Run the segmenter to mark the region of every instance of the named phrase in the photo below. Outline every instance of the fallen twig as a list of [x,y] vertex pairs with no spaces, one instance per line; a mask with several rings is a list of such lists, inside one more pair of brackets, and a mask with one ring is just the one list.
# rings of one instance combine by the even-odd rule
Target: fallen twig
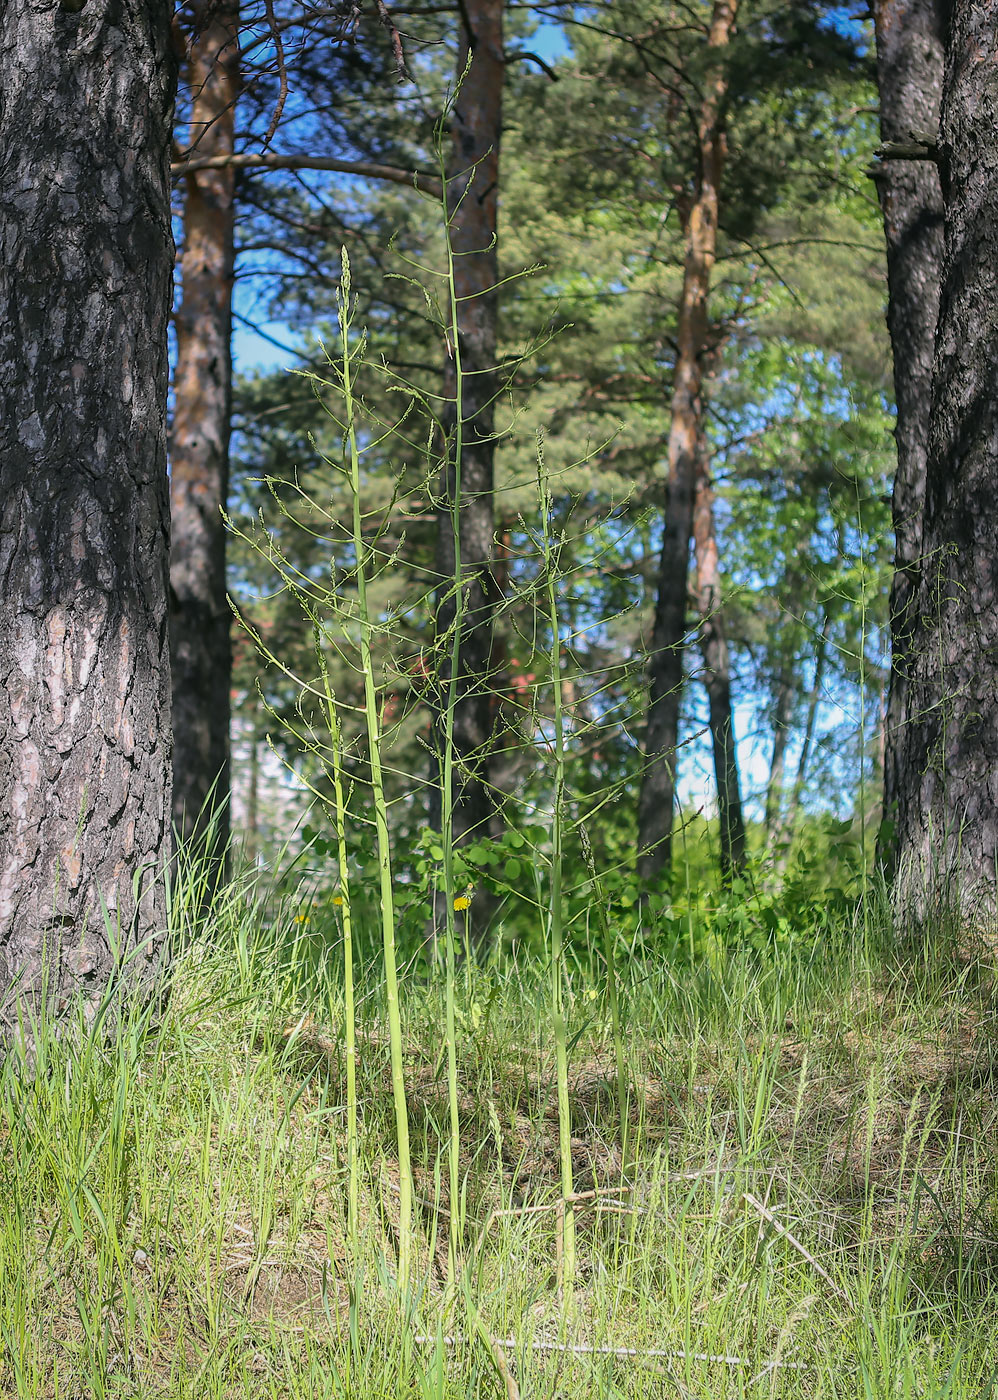
[[743,1199],[795,1249],[829,1285],[833,1291],[852,1311],[856,1311],[855,1305],[849,1297],[835,1282],[829,1273],[796,1237],[786,1229],[771,1211],[749,1192],[743,1192]]
[[[561,1343],[534,1338],[526,1339],[518,1343],[515,1338],[492,1338],[493,1345],[512,1351],[519,1346],[529,1350],[585,1355],[600,1355],[626,1359],[657,1359],[678,1361],[695,1360],[738,1367],[748,1367],[751,1363],[749,1359],[731,1355],[688,1351],[682,1348],[670,1350],[664,1349],[604,1346],[578,1343]],[[440,1343],[449,1347],[465,1345],[467,1340],[459,1336],[414,1334],[414,1342],[423,1345]],[[806,1363],[781,1360],[774,1364],[786,1369],[806,1370]]]
[[635,1208],[612,1197],[630,1192],[632,1188],[625,1185],[607,1188],[606,1194],[598,1189],[580,1192],[550,1202],[493,1210],[487,1218],[480,1231],[472,1250],[472,1258],[476,1257],[494,1223],[501,1218],[509,1218],[534,1214],[556,1212],[559,1241],[563,1228],[564,1212],[566,1202],[574,1205],[590,1203],[596,1208],[606,1210],[612,1213],[632,1213]]
[[498,1371],[505,1385],[507,1400],[521,1400],[519,1388],[506,1360],[502,1343],[488,1334],[487,1341]]

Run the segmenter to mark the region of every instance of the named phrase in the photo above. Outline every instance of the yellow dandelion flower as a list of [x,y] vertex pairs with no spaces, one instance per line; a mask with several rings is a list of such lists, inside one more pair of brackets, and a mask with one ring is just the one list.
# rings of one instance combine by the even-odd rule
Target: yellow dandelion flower
[[463,911],[468,909],[471,905],[472,899],[469,894],[464,894],[454,899],[453,904],[454,911]]
[[295,923],[301,924],[309,922],[309,915],[306,913],[300,913],[296,916]]
[[332,902],[334,906],[342,906],[344,902],[342,895],[334,895]]

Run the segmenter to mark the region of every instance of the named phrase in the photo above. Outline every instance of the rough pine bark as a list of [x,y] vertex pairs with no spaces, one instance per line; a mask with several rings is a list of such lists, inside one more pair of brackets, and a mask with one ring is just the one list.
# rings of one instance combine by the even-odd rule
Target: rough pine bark
[[[172,530],[170,618],[175,756],[173,821],[183,841],[213,823],[215,849],[224,850],[228,837],[230,691],[232,659],[230,635],[231,615],[226,596],[226,536],[221,512],[227,501],[232,394],[231,309],[234,271],[235,171],[229,167],[199,170],[184,177],[182,295],[176,314],[175,408],[171,439],[171,502]],[[229,156],[234,152],[236,102],[241,84],[237,4],[199,0],[185,69],[192,101],[188,148],[201,158]]]
[[[652,880],[670,866],[675,793],[675,756],[678,744],[684,644],[687,628],[687,595],[698,448],[702,428],[704,360],[708,352],[708,305],[712,270],[716,256],[720,185],[725,151],[724,130],[727,77],[723,64],[717,61],[705,81],[697,125],[699,163],[695,193],[685,217],[686,248],[683,281],[678,310],[677,349],[672,393],[663,541],[648,669],[650,691],[644,744],[645,766],[639,800],[639,875]],[[715,0],[708,40],[711,50],[726,48],[734,28],[738,0]]]
[[722,876],[727,879],[745,869],[746,841],[734,734],[729,651],[723,620],[718,549],[714,518],[714,495],[710,472],[710,458],[706,440],[701,440],[697,466],[693,525],[696,574],[697,607],[700,619],[700,646],[704,664],[703,679],[709,701],[709,721],[718,804],[720,865]]
[[156,973],[163,957],[166,917],[159,873],[167,851],[170,795],[170,693],[167,618],[168,500],[166,464],[167,327],[173,262],[168,167],[175,80],[166,0],[66,0],[32,4],[7,2],[0,5],[0,793],[0,1039],[16,1035],[20,1004],[36,1014],[44,986],[51,1010],[63,1010],[78,992],[92,1015],[115,970],[114,942],[128,959],[128,976],[140,981]]
[[[497,598],[493,472],[494,446],[494,400],[496,395],[498,182],[504,72],[503,25],[504,0],[469,0],[462,10],[465,22],[457,72],[463,74],[470,53],[471,63],[458,95],[452,122],[452,160],[447,202],[451,243],[454,253],[461,364],[463,374],[460,425],[452,411],[438,509],[436,568],[440,586],[436,628],[441,649],[441,682],[446,693],[450,672],[448,632],[453,626],[456,613],[453,583],[456,565],[452,513],[456,490],[460,492],[460,551],[464,588],[457,656],[457,695],[454,717],[455,780],[453,830],[456,843],[488,834],[496,805],[489,773],[497,708],[492,686],[494,617]],[[448,359],[446,391],[452,398],[456,391],[455,360]],[[461,442],[459,482],[455,459],[459,425]],[[481,916],[485,902],[477,900],[476,917]]]
[[946,213],[945,248],[934,365],[919,588],[911,649],[906,741],[898,781],[898,892],[904,910],[918,918],[944,908],[967,917],[994,916],[998,844],[998,484],[998,397],[994,371],[998,358],[998,0],[952,0],[941,109],[940,168]]
[[[893,496],[896,551],[890,605],[892,644],[892,664],[885,725],[884,760],[884,820],[880,836],[880,861],[889,872],[894,865],[899,772],[906,729],[908,671],[922,547],[922,530],[934,342],[939,306],[939,284],[943,250],[943,201],[938,169],[932,160],[888,160],[877,176],[886,237],[889,287],[888,321],[893,351],[898,457]],[[938,132],[945,25],[944,0],[874,0],[882,142],[899,143]]]

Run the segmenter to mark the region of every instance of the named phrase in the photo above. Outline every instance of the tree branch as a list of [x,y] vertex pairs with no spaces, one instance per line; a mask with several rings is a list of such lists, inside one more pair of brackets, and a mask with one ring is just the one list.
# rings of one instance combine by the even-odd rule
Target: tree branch
[[537,54],[531,51],[516,49],[506,50],[504,57],[507,63],[514,61],[527,61],[535,63],[552,81],[559,81],[559,75],[550,64]]
[[271,153],[244,153],[219,156],[199,157],[173,162],[170,169],[175,180],[202,170],[216,170],[225,168],[275,170],[316,170],[355,175],[409,186],[436,198],[442,197],[441,180],[417,171],[410,171],[369,161],[353,161],[310,155],[282,155]]
[[882,171],[884,162],[896,160],[918,160],[937,161],[939,156],[938,138],[935,133],[920,131],[910,131],[906,141],[886,142],[878,146],[874,151],[875,163],[865,172],[874,178]]
[[277,102],[261,148],[266,151],[276,132],[282,116],[289,92],[289,83],[283,43],[274,12],[273,0],[265,0],[266,13],[271,36],[273,40],[277,67],[279,75],[279,90]]
[[936,145],[918,142],[896,142],[882,144],[876,149],[875,155],[878,160],[935,160],[939,157]]
[[400,33],[384,0],[375,0],[375,7],[379,18],[389,37],[395,61],[397,79],[401,84],[409,77]]

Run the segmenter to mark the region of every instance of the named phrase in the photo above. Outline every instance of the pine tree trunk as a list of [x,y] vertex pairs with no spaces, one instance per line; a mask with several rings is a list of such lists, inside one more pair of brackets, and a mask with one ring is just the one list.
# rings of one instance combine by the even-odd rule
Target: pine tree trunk
[[722,878],[727,879],[744,869],[746,857],[745,834],[734,734],[729,652],[723,622],[718,553],[708,446],[704,437],[698,453],[693,526],[697,585],[697,603],[700,620],[700,645],[704,663],[704,682],[709,702],[709,720],[718,803],[720,863]]
[[933,380],[920,581],[913,638],[904,762],[898,784],[899,895],[906,910],[917,918],[944,907],[973,918],[994,912],[998,829],[998,581],[998,395],[995,384],[998,343],[998,0],[953,0],[941,108],[940,158],[946,214],[945,247]]
[[[700,165],[696,194],[686,216],[686,252],[677,328],[677,352],[673,383],[664,528],[657,597],[648,668],[650,690],[645,733],[645,769],[639,799],[639,875],[650,881],[670,866],[675,793],[675,755],[677,751],[687,615],[687,594],[698,446],[703,422],[702,381],[709,329],[708,308],[711,275],[716,255],[719,195],[724,153],[724,113],[728,77],[719,63],[706,81],[697,130]],[[708,43],[715,51],[727,45],[734,27],[737,0],[715,0]]]
[[[171,643],[175,756],[173,822],[184,841],[215,820],[215,849],[224,850],[228,837],[231,614],[226,598],[226,537],[221,512],[227,501],[232,390],[231,309],[234,268],[234,171],[205,169],[184,177],[182,296],[175,318],[177,341],[174,418],[171,439]],[[230,0],[221,5],[200,0],[194,18],[194,34],[187,61],[188,85],[193,95],[189,147],[201,156],[224,156],[234,151],[234,114],[240,83],[237,6]]]
[[121,0],[110,6],[64,3],[0,5],[0,526],[0,1038],[14,1035],[20,1001],[37,1013],[44,986],[51,1010],[64,1010],[78,992],[92,1016],[115,970],[115,944],[129,959],[127,976],[141,983],[161,967],[166,919],[161,874],[169,830],[170,694],[167,618],[168,502],[166,464],[167,331],[173,258],[169,192],[169,142],[175,82],[169,35],[170,7],[161,0]]
[[[922,530],[934,342],[939,306],[939,282],[943,251],[943,203],[938,171],[934,161],[888,160],[878,178],[887,247],[889,289],[888,321],[893,349],[898,458],[893,498],[896,551],[891,597],[892,666],[885,727],[884,778],[884,822],[879,836],[879,859],[889,872],[894,865],[899,772],[903,759],[907,706],[907,681],[922,544]],[[909,141],[913,135],[937,133],[943,74],[944,0],[874,0],[881,113],[881,136],[884,143]]]
[[[487,835],[496,807],[490,779],[490,758],[496,714],[491,678],[493,671],[493,628],[497,589],[494,574],[493,400],[496,392],[498,183],[504,70],[503,0],[469,0],[463,11],[473,34],[464,33],[457,70],[462,75],[470,52],[474,56],[458,96],[453,119],[453,148],[448,203],[455,272],[463,381],[462,390],[460,484],[460,542],[462,571],[465,581],[458,658],[457,698],[454,715],[455,782],[453,830],[456,843]],[[442,651],[450,652],[446,634],[453,625],[456,608],[451,586],[455,573],[452,504],[457,484],[453,449],[457,425],[452,412],[448,435],[448,461],[442,476],[436,566],[441,588],[436,625]],[[455,395],[454,359],[448,361],[447,394]],[[441,659],[441,679],[445,688],[450,674],[449,660]],[[482,917],[486,902],[479,898],[474,906],[476,917]]]
[[[817,639],[815,651],[815,663],[812,687],[808,700],[803,740],[795,778],[777,844],[792,840],[797,823],[801,802],[806,784],[816,728],[817,715],[821,698],[827,654],[828,637],[831,619],[826,610],[822,627]],[[780,868],[785,868],[787,853],[785,849],[779,862]]]
[[777,839],[781,823],[781,813],[785,782],[786,750],[790,724],[793,712],[794,696],[793,674],[789,666],[785,664],[779,675],[773,724],[773,746],[766,792],[765,825],[767,843],[771,846]]

